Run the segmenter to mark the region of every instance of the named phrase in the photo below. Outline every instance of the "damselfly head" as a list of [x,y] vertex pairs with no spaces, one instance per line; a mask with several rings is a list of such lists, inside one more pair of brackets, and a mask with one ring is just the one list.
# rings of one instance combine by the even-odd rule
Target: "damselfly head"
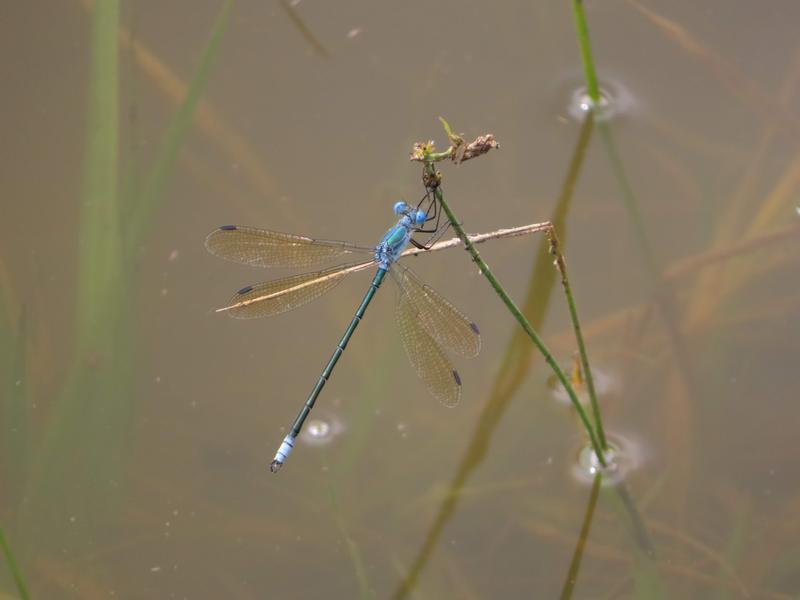
[[425,212],[416,208],[413,208],[403,201],[398,201],[393,208],[394,212],[398,215],[402,215],[408,218],[411,225],[418,227],[425,223],[427,216]]
[[413,222],[415,226],[420,227],[426,222],[427,216],[425,212],[421,210],[417,209],[413,209],[409,215]]

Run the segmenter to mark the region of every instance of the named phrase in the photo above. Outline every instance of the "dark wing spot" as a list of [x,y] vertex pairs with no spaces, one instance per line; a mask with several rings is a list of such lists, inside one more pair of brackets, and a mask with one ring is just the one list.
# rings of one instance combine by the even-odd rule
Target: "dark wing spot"
[[476,334],[480,335],[480,332],[478,327],[476,323],[472,322],[470,323],[470,327]]
[[453,369],[452,374],[458,386],[461,386],[461,380],[459,375],[457,371]]
[[237,230],[237,226],[235,225],[224,225],[219,228],[219,229],[225,231],[232,231]]
[[240,295],[242,295],[252,291],[253,287],[254,286],[246,286],[238,291],[237,293]]

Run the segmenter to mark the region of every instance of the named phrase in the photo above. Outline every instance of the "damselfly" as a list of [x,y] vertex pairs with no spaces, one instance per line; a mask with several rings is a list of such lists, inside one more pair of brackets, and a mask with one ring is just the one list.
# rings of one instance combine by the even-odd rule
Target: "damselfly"
[[249,227],[223,226],[212,232],[206,239],[206,247],[214,255],[244,264],[263,267],[312,267],[329,259],[351,255],[371,255],[370,260],[344,264],[311,273],[305,273],[246,287],[238,291],[224,308],[219,309],[238,319],[277,315],[308,303],[334,287],[347,275],[376,266],[377,271],[359,307],[309,396],[279,448],[270,466],[271,472],[277,472],[290,453],[307,417],[367,308],[388,272],[398,287],[396,319],[404,349],[414,369],[431,393],[448,407],[459,403],[461,392],[461,378],[442,348],[464,356],[476,356],[480,347],[480,336],[477,326],[434,290],[421,282],[411,270],[396,261],[409,243],[422,247],[411,236],[418,232],[432,232],[435,237],[438,226],[425,230],[425,223],[435,218],[435,214],[429,217],[425,210],[398,201],[393,210],[400,218],[374,249],[344,242],[321,240]]

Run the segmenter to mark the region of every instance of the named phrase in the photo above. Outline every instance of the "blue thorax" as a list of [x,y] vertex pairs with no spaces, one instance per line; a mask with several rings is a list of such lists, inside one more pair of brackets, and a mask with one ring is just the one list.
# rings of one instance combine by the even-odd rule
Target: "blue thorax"
[[427,217],[426,213],[418,209],[409,207],[405,202],[399,201],[394,206],[394,213],[402,215],[397,224],[389,229],[375,249],[375,260],[382,269],[387,270],[400,255],[408,244],[413,234],[425,221]]

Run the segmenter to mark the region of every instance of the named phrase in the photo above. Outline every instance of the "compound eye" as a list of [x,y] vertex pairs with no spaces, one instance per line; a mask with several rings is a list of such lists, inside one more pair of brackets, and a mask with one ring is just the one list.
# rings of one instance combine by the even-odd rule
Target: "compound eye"
[[408,210],[408,205],[403,201],[399,201],[393,206],[393,211],[398,215],[406,214]]
[[415,217],[415,225],[420,226],[425,223],[427,216],[425,212],[423,211],[417,211]]

